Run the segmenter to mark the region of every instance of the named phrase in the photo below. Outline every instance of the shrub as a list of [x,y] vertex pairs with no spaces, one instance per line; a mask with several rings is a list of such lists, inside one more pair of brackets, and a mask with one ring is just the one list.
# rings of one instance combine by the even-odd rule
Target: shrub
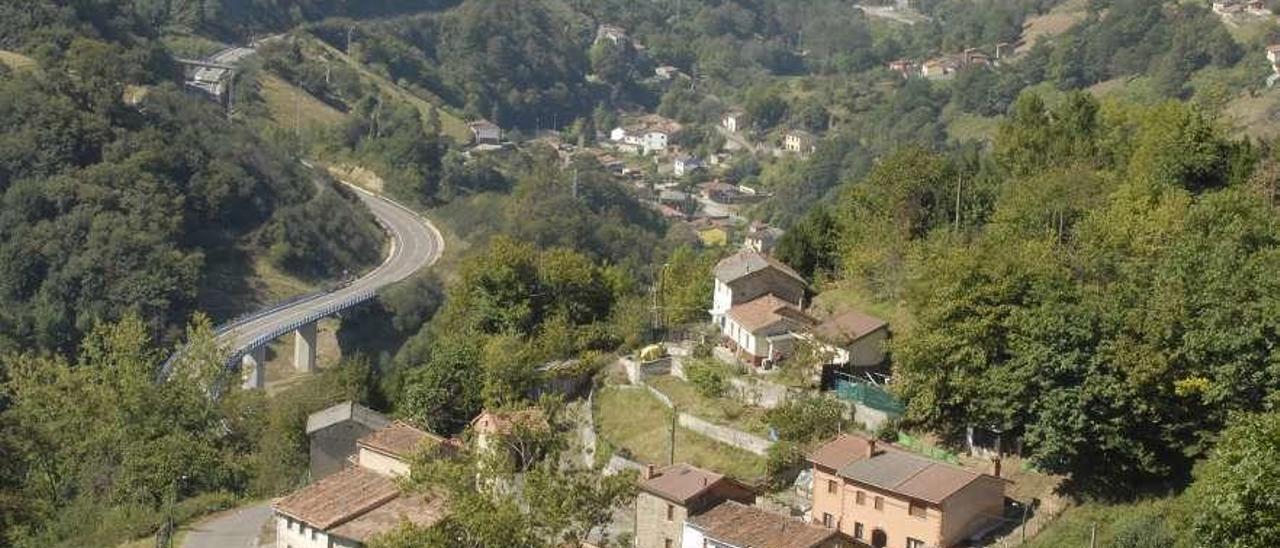
[[704,397],[715,398],[723,396],[728,386],[728,373],[725,369],[717,364],[701,361],[688,363],[685,368],[685,373],[689,383]]
[[800,443],[829,438],[837,434],[845,422],[843,416],[844,407],[840,402],[821,396],[811,396],[803,398],[790,400],[783,405],[767,412],[765,417],[768,424],[776,430],[780,439]]
[[805,463],[804,452],[797,443],[786,441],[781,441],[769,447],[767,452],[766,467],[767,480],[771,489],[776,490],[784,489],[792,484]]

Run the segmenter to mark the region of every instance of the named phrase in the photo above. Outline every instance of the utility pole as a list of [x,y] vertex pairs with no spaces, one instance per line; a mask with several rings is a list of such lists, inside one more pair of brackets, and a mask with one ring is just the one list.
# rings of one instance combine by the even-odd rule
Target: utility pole
[[574,176],[572,186],[572,198],[578,198],[579,178],[579,171],[576,167],[574,171]]
[[957,175],[956,190],[955,217],[954,223],[956,232],[958,233],[960,229],[961,211],[961,190],[962,180],[961,176]]
[[346,51],[347,55],[351,55],[352,41],[353,34],[355,26],[350,24],[347,30],[346,41]]
[[673,405],[671,412],[671,421],[669,431],[669,465],[673,465],[675,458],[676,437],[677,419],[679,414],[678,407]]
[[1096,541],[1097,523],[1095,522],[1091,524],[1090,539],[1090,548],[1096,548]]

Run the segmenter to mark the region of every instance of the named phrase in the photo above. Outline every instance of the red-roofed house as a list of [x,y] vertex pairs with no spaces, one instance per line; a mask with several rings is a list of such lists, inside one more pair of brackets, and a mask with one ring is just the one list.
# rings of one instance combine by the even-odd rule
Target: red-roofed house
[[727,500],[750,504],[754,504],[755,494],[751,489],[732,479],[720,474],[682,463],[678,463],[659,470],[649,467],[642,478],[636,500],[636,526],[635,547],[640,548],[680,548],[685,521]]
[[912,548],[950,548],[987,529],[1002,518],[1006,480],[915,455],[890,446],[881,447],[875,440],[844,434],[812,453],[808,459],[813,467],[813,494],[811,520],[849,535],[874,547],[901,546]]
[[851,310],[835,314],[818,324],[807,337],[811,336],[834,351],[831,363],[840,366],[848,365],[854,367],[875,367],[884,363],[886,356],[886,347],[889,335],[889,324],[883,320],[856,310]]

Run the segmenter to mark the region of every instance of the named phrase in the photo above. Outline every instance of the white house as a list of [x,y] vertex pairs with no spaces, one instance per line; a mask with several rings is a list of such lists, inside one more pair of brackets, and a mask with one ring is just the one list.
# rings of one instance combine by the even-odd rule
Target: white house
[[714,269],[713,307],[709,312],[717,325],[722,325],[722,319],[731,307],[754,300],[765,295],[771,294],[798,307],[803,303],[807,284],[803,277],[784,264],[762,253],[752,250],[743,250],[720,261]]
[[793,304],[771,294],[731,307],[723,316],[722,333],[741,360],[755,367],[771,368],[772,364],[794,353],[795,343],[799,333],[807,332],[816,322]]
[[815,151],[817,140],[815,136],[807,131],[799,130],[790,130],[784,136],[784,149],[789,152],[804,155],[810,154]]
[[645,154],[660,153],[665,152],[668,146],[670,137],[680,130],[681,126],[677,122],[655,115],[648,115],[640,119],[634,124],[614,128],[610,133],[610,140],[621,149],[625,147],[635,147]]
[[497,144],[501,142],[502,138],[502,131],[500,127],[487,120],[479,120],[468,124],[468,127],[472,134],[473,141],[477,144]]
[[784,235],[784,230],[758,222],[753,222],[750,226],[748,233],[745,237],[743,243],[743,247],[760,253],[771,253],[777,242]]
[[733,109],[724,114],[721,121],[722,126],[728,131],[732,133],[736,133],[746,128],[746,117],[745,112],[737,109]]
[[692,156],[682,156],[675,159],[673,163],[673,171],[675,176],[682,177],[705,167],[704,163],[699,158]]
[[416,453],[430,449],[433,443],[438,450],[450,450],[455,444],[402,422],[397,421],[357,441],[358,451],[353,464],[276,501],[272,506],[275,522],[277,548],[352,548],[362,546],[372,538],[393,529],[406,520],[419,526],[429,527],[444,518],[447,510],[443,499],[429,495],[403,492],[394,478],[408,474],[410,458]]

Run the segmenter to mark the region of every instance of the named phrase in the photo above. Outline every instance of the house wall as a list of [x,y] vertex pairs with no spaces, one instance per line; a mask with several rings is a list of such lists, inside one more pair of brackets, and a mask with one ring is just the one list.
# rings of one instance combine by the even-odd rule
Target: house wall
[[[827,471],[815,468],[813,490],[813,505],[810,517],[815,524],[823,524],[823,513],[831,514],[838,530],[856,538],[857,523],[862,523],[862,541],[871,544],[875,530],[884,531],[886,541],[885,546],[894,547],[906,546],[907,539],[912,538],[923,541],[927,547],[940,546],[943,514],[940,509],[926,505],[925,517],[912,516],[909,512],[909,501],[889,493],[850,482]],[[878,496],[883,498],[882,510],[875,509],[874,500]],[[828,492],[828,481],[836,481],[836,493]],[[864,492],[864,504],[857,504],[858,491]]]
[[707,548],[708,542],[702,531],[686,522],[683,528],[681,548]]
[[887,329],[881,329],[858,340],[848,349],[849,353],[850,364],[856,367],[869,367],[879,365],[884,362],[888,335]]
[[276,548],[283,548],[345,548],[354,548],[360,545],[350,540],[339,537],[330,537],[325,531],[314,528],[303,522],[295,520],[280,514],[276,514]]
[[408,463],[394,457],[375,451],[369,449],[365,447],[360,447],[358,455],[358,464],[362,467],[387,476],[401,476],[409,474],[410,468]]
[[982,476],[944,501],[943,508],[944,513],[941,530],[941,546],[951,546],[957,544],[1003,515],[1005,482],[997,478],[989,476]]
[[[636,527],[635,544],[636,548],[666,548],[666,541],[670,540],[672,548],[682,546],[684,524],[688,516],[688,509],[641,490],[636,499]],[[668,504],[673,508],[671,521],[667,519]]]
[[668,143],[668,137],[666,133],[656,132],[648,132],[644,134],[642,144],[646,153],[666,150]]
[[373,432],[373,429],[358,422],[348,420],[314,432],[310,435],[310,467],[312,479],[319,479],[341,470],[348,463],[348,458],[357,453],[356,441],[360,438]]

